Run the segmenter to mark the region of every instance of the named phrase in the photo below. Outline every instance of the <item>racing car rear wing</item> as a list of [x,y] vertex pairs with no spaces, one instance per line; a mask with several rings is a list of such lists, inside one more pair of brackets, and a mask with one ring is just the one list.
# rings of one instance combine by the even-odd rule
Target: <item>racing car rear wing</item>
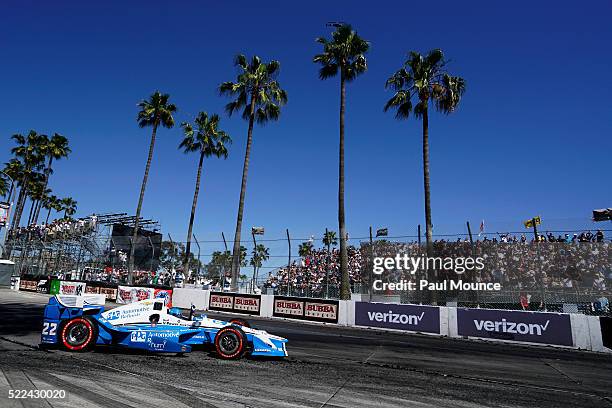
[[82,308],[89,305],[92,306],[104,306],[106,301],[105,295],[101,294],[88,294],[79,296],[75,295],[57,295],[55,296],[57,300],[62,306],[67,307],[75,307]]

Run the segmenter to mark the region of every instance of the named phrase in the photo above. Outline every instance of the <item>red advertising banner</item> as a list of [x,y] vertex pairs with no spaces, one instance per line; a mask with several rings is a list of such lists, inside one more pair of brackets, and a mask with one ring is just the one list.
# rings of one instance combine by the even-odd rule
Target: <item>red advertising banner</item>
[[232,294],[221,294],[211,293],[210,297],[209,308],[212,310],[233,310],[233,302],[234,298]]
[[336,323],[338,322],[338,311],[339,303],[337,300],[305,298],[289,297],[275,296],[274,301],[273,316],[291,318],[314,321]]
[[227,311],[255,315],[260,315],[261,299],[261,295],[240,294],[219,292],[211,292],[209,304],[209,310]]
[[259,313],[260,307],[260,297],[248,297],[236,295],[234,298],[234,309],[236,310],[254,312]]
[[99,294],[104,294],[106,298],[106,300],[111,300],[115,301],[117,298],[117,292],[118,292],[117,288],[105,287],[99,287]]

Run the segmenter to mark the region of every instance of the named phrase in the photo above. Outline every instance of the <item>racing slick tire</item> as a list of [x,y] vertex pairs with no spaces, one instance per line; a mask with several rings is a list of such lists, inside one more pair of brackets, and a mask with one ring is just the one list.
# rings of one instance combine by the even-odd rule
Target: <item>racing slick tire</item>
[[226,326],[218,331],[215,337],[214,343],[216,352],[219,357],[223,359],[237,359],[243,356],[247,349],[248,344],[246,335],[239,326],[232,325],[234,326]]
[[239,318],[234,318],[230,320],[229,319],[229,323],[240,326],[244,327],[251,328],[251,326],[249,322],[243,319]]
[[95,323],[91,318],[84,316],[80,316],[69,320],[63,324],[60,333],[60,339],[63,347],[70,351],[87,351],[94,347],[96,343],[98,335],[98,329]]

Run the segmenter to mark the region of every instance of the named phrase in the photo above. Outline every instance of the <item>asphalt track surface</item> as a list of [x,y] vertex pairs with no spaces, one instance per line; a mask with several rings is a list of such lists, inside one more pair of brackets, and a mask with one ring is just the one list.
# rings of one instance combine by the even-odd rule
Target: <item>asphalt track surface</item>
[[[89,353],[70,353],[59,350],[43,351],[38,348],[43,308],[49,296],[0,289],[0,407],[118,407],[224,407],[490,407],[612,407],[612,356],[601,354],[536,347],[527,347],[377,331],[306,324],[298,322],[263,319],[250,319],[256,327],[287,338],[290,357],[282,360],[246,359],[235,361],[218,360],[211,352],[197,351],[180,356],[172,355],[156,355],[111,348],[99,348]],[[67,392],[66,399],[8,399],[8,389],[61,389]]]

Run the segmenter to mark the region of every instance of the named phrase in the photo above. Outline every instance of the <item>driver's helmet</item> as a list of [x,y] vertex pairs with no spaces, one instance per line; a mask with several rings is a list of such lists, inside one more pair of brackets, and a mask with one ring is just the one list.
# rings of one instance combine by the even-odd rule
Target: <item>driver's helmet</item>
[[182,317],[182,313],[180,309],[181,308],[176,307],[172,307],[168,309],[168,314],[178,317]]

